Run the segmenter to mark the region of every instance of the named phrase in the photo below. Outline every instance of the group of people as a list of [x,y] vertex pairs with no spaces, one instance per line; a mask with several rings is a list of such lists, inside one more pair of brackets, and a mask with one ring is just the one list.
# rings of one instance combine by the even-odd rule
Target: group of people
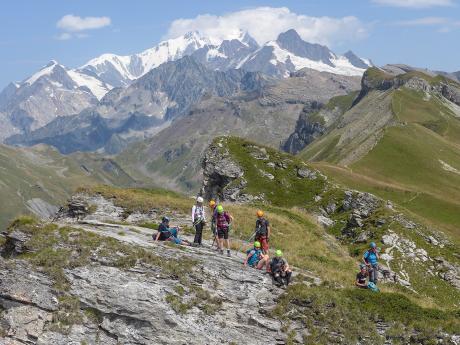
[[355,285],[360,288],[370,289],[374,291],[378,291],[377,285],[378,279],[378,264],[379,256],[377,247],[375,242],[371,242],[370,247],[363,255],[362,259],[363,261],[360,265],[360,270],[357,274],[356,278]]
[[[276,285],[288,285],[291,279],[292,272],[280,249],[276,250],[274,258],[270,259],[269,252],[269,241],[271,233],[271,227],[269,221],[265,218],[263,210],[257,210],[256,217],[255,231],[249,240],[255,239],[252,248],[246,251],[246,257],[243,263],[246,266],[265,271],[271,274]],[[201,246],[202,242],[203,230],[206,224],[206,215],[203,197],[198,197],[195,204],[192,208],[192,213],[191,217],[195,235],[193,243],[179,237],[179,227],[170,227],[170,219],[165,216],[159,226],[158,231],[154,236],[154,241],[171,241],[176,244],[191,246]],[[216,242],[216,250],[223,255],[226,248],[227,256],[231,256],[229,233],[233,222],[233,218],[228,211],[225,211],[223,206],[211,200],[209,204],[211,211],[211,228],[213,235],[213,246]],[[374,291],[378,291],[377,285],[378,277],[378,263],[379,257],[377,247],[375,243],[371,242],[370,247],[363,255],[360,270],[356,276],[355,285],[360,288],[370,289]]]
[[[271,229],[269,221],[265,218],[263,210],[258,210],[254,234],[251,236],[250,240],[255,239],[253,247],[246,252],[246,257],[243,264],[256,269],[263,270],[271,274],[275,283],[280,286],[289,284],[292,276],[292,272],[280,249],[276,250],[274,259],[270,259],[269,252],[269,240],[271,233]],[[159,226],[158,231],[154,236],[154,241],[171,241],[176,244],[191,246],[202,246],[203,229],[207,223],[203,197],[197,197],[196,203],[192,208],[192,213],[191,217],[193,226],[195,230],[195,235],[193,243],[179,237],[179,227],[170,227],[170,219],[167,217],[163,217],[162,222]],[[211,200],[209,204],[211,211],[211,228],[213,235],[213,246],[216,242],[216,249],[220,254],[224,254],[225,249],[229,258],[231,255],[229,234],[233,222],[233,218],[228,211],[225,211],[223,206]]]

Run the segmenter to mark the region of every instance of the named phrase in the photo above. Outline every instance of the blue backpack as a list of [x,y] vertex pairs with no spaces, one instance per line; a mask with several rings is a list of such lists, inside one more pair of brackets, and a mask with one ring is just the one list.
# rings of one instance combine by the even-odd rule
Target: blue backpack
[[374,292],[380,292],[380,291],[375,283],[371,282],[369,282],[367,286],[368,288],[369,289]]
[[255,253],[249,258],[248,263],[249,266],[255,266],[258,262],[260,259],[260,255],[261,257],[262,251],[259,249],[254,249],[254,248],[246,251],[246,255],[249,255],[251,251],[255,251]]

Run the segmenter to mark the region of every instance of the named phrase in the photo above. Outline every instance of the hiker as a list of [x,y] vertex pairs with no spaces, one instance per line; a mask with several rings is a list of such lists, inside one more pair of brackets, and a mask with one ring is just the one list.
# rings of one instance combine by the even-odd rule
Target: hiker
[[368,270],[369,277],[369,281],[375,284],[377,284],[378,276],[378,264],[379,256],[377,250],[376,243],[371,241],[370,245],[370,249],[369,249],[364,253],[363,257],[363,261],[366,266]]
[[218,240],[218,247],[221,255],[224,253],[224,239],[226,244],[227,252],[227,256],[231,256],[230,252],[229,229],[233,219],[229,213],[225,211],[222,205],[218,205],[216,208],[216,224]]
[[256,232],[255,239],[255,240],[259,241],[264,254],[268,254],[269,248],[269,243],[268,245],[271,229],[271,228],[268,220],[264,218],[264,213],[262,210],[258,210],[256,214],[257,216],[255,234]]
[[259,270],[266,266],[269,260],[269,259],[268,255],[265,255],[261,249],[261,244],[258,240],[254,242],[254,247],[246,252],[247,256],[243,264],[246,266],[248,265],[251,267],[259,269]]
[[366,265],[361,263],[360,266],[360,272],[357,273],[356,278],[355,284],[357,287],[367,289],[367,281],[366,281],[368,277],[367,267]]
[[202,233],[204,226],[206,222],[205,214],[205,210],[203,204],[203,198],[199,196],[196,200],[196,204],[192,207],[192,220],[193,226],[195,229],[194,245],[199,246],[203,245],[202,244]]
[[283,257],[282,250],[278,249],[275,254],[275,258],[272,259],[269,264],[269,268],[271,272],[273,279],[278,286],[284,286],[282,285],[288,286],[291,279],[292,273],[287,262]]
[[218,249],[218,244],[217,246],[218,241],[216,226],[216,216],[217,212],[216,207],[216,203],[213,199],[209,201],[209,206],[211,210],[211,229],[213,236],[213,245],[215,241],[216,245],[217,249]]
[[169,225],[170,219],[166,216],[162,218],[162,222],[159,227],[156,235],[154,235],[154,240],[157,241],[171,241],[175,243],[176,244],[180,244],[188,246],[191,245],[187,240],[183,240],[178,237],[178,233],[180,229],[177,227],[170,227]]

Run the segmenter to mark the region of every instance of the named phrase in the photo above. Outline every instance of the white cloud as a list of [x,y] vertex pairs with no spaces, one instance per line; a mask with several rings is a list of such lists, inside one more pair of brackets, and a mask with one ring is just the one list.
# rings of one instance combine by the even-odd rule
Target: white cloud
[[418,8],[426,8],[440,6],[450,6],[454,5],[454,0],[372,0],[372,2],[383,5],[393,6],[397,7]]
[[57,27],[67,32],[75,32],[96,29],[101,28],[107,26],[111,24],[111,19],[108,17],[81,17],[70,14],[62,17],[56,24]]
[[443,17],[422,17],[424,18],[419,18],[415,19],[396,22],[397,25],[406,26],[426,26],[437,25],[448,24],[450,21],[450,19]]
[[279,8],[267,7],[258,7],[229,13],[219,16],[208,14],[199,15],[195,18],[174,20],[170,26],[166,38],[174,38],[196,29],[205,35],[219,40],[231,38],[237,36],[241,30],[246,31],[260,44],[276,39],[278,34],[294,28],[305,41],[330,45],[361,39],[368,36],[367,28],[358,18],[351,16],[341,18],[323,17],[314,17],[297,14],[284,7]]

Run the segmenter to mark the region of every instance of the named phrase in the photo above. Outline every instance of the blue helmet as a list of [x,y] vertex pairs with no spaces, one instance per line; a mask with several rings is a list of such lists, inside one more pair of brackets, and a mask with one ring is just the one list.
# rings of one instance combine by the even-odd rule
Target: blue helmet
[[362,269],[366,268],[366,265],[362,263],[359,265],[360,269]]
[[376,248],[376,243],[375,242],[371,242],[370,244],[370,248]]

